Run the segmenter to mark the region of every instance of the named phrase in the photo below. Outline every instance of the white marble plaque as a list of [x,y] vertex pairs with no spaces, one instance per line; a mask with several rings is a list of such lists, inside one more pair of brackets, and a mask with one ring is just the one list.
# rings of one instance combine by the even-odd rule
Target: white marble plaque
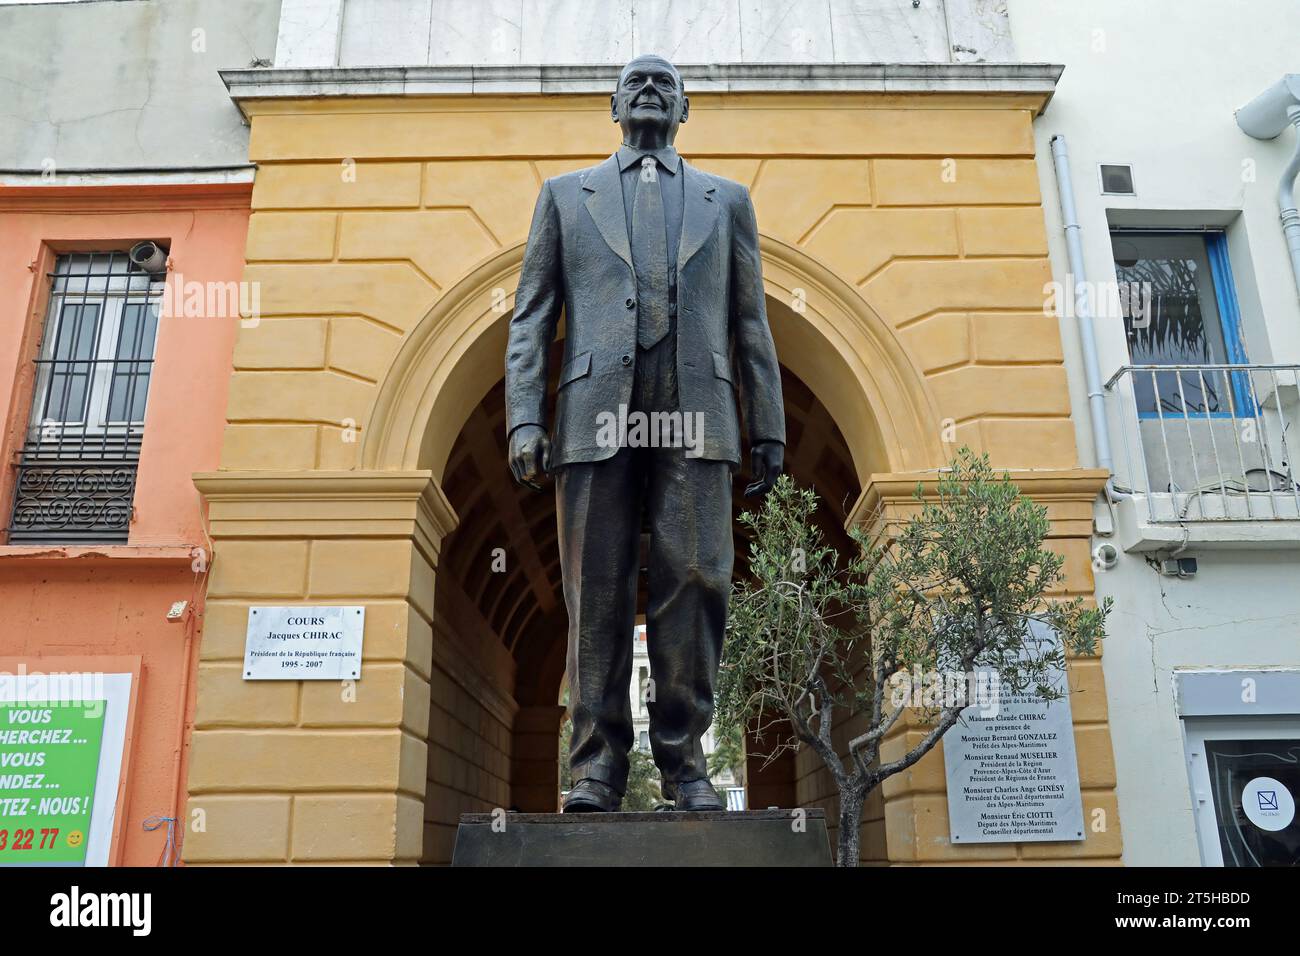
[[357,606],[273,607],[257,606],[249,609],[243,676],[245,680],[355,680],[360,678],[365,608]]
[[[1084,839],[1083,815],[1067,681],[1063,673],[1055,674],[1050,684],[1065,696],[1048,702],[1031,692],[1023,695],[1001,694],[995,706],[976,704],[966,709],[961,720],[943,738],[951,841],[956,845],[976,843],[1078,841]],[[1042,640],[1056,640],[1046,628],[1033,627]]]

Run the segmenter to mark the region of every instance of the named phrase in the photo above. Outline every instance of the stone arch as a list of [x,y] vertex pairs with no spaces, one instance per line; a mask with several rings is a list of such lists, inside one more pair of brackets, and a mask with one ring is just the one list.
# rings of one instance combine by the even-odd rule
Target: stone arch
[[[892,328],[847,283],[816,260],[783,241],[765,235],[760,238],[764,280],[769,298],[784,300],[790,307],[770,317],[780,360],[809,384],[845,433],[860,483],[865,486],[873,473],[894,473],[934,468],[943,462],[937,406],[922,376]],[[377,470],[428,469],[440,481],[451,447],[469,413],[501,376],[508,324],[525,247],[521,242],[484,261],[441,297],[402,344],[381,385],[361,451],[363,468]]]
[[510,310],[526,244],[518,242],[482,262],[445,293],[405,339],[380,386],[361,451],[362,468],[380,470],[432,469],[435,479],[440,481],[449,451],[465,419],[490,386],[501,377]]
[[[460,518],[441,548],[431,623],[436,646],[456,646],[460,661],[443,660],[443,668],[463,668],[460,681],[477,688],[474,701],[464,700],[462,691],[435,683],[432,707],[443,714],[430,723],[431,776],[455,776],[457,766],[474,758],[482,768],[509,757],[506,782],[509,804],[529,810],[553,810],[558,791],[557,744],[563,712],[555,696],[564,668],[563,609],[556,601],[558,572],[546,532],[521,547],[529,554],[500,587],[495,575],[472,577],[487,514],[511,514],[517,527],[542,526],[517,509],[519,504],[486,473],[474,482],[465,473],[504,453],[500,410],[504,351],[525,244],[518,243],[484,260],[442,295],[404,341],[382,380],[360,455],[366,473],[417,472],[430,475]],[[936,405],[919,370],[893,329],[851,286],[820,262],[781,240],[763,235],[761,250],[769,316],[788,387],[800,385],[806,397],[795,405],[818,406],[841,442],[848,499],[828,500],[828,533],[841,535],[854,510],[854,499],[875,475],[933,468],[942,461]],[[477,709],[478,721],[509,737],[509,744],[483,745],[492,753],[463,758],[439,726],[457,709]],[[792,803],[812,793],[792,763],[759,772],[756,765],[749,770],[747,785],[761,805]],[[450,824],[440,820],[426,836],[425,859],[440,860],[449,854]],[[809,442],[795,441],[787,456],[791,472],[809,480],[817,464],[801,461]],[[439,818],[454,795],[430,790],[425,811]],[[550,588],[550,604],[523,595]],[[524,608],[519,614],[495,612],[510,605]]]
[[[459,813],[508,806],[534,757],[555,767],[556,697],[563,656],[558,641],[523,659],[479,628],[441,631],[437,605],[452,598],[458,542],[476,527],[457,486],[457,431],[494,441],[471,446],[498,479],[505,436],[495,409],[485,423],[483,401],[500,388],[510,300],[521,264],[530,202],[543,178],[581,167],[607,152],[609,129],[600,102],[583,96],[427,97],[379,101],[324,97],[279,102],[243,97],[261,162],[244,279],[264,285],[266,317],[256,336],[240,331],[220,471],[197,474],[217,552],[209,580],[188,778],[191,806],[208,814],[210,837],[186,840],[186,861],[434,862],[448,860]],[[703,94],[710,121],[687,130],[702,167],[749,184],[762,223],[763,272],[779,351],[813,413],[789,453],[851,493],[831,522],[910,510],[912,490],[944,459],[937,408],[954,423],[955,441],[986,450],[1051,510],[1053,544],[1067,556],[1072,594],[1090,594],[1090,508],[1106,475],[1078,468],[1056,322],[1041,315],[1041,287],[1050,274],[1033,149],[1032,114],[1023,95],[800,96]],[[365,605],[364,673],[354,702],[324,683],[242,682],[244,636],[252,604]],[[1078,846],[954,847],[948,842],[941,753],[934,753],[891,789],[888,857],[897,861],[1078,857],[1119,858],[1118,824]],[[1080,767],[1086,809],[1116,815],[1100,663],[1088,661],[1075,713],[1089,757]],[[561,623],[494,594],[491,620],[524,638]],[[365,197],[338,180],[335,160],[360,143]],[[962,183],[940,185],[934,166],[960,155]],[[823,787],[798,799],[809,807],[829,799]],[[487,647],[486,675],[465,671]],[[840,429],[834,455],[821,438]],[[874,816],[883,847],[885,807]],[[451,751],[476,764],[450,767]]]

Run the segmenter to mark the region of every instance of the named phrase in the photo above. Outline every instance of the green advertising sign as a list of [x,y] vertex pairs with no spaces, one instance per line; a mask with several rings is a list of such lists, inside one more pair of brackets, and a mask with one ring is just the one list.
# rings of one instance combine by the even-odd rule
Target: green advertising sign
[[24,704],[0,702],[0,865],[33,864],[85,864],[104,721],[105,701],[89,701],[76,704]]

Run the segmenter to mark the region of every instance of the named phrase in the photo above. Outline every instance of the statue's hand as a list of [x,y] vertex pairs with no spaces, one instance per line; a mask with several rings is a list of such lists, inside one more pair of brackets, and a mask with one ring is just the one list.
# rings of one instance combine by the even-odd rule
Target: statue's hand
[[745,497],[762,496],[772,489],[783,470],[784,445],[780,442],[769,441],[756,444],[751,450],[751,461],[754,480],[744,491]]
[[508,459],[511,472],[516,481],[536,490],[540,490],[540,481],[544,473],[549,472],[551,445],[545,429],[538,425],[521,425],[510,434]]

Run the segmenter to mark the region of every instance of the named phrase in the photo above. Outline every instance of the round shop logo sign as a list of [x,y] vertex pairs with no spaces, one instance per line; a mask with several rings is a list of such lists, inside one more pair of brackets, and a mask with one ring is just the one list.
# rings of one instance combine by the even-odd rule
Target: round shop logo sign
[[1256,826],[1266,831],[1280,831],[1289,826],[1295,816],[1295,804],[1293,796],[1283,784],[1274,778],[1262,776],[1253,779],[1244,787],[1241,799],[1243,811],[1248,819]]

